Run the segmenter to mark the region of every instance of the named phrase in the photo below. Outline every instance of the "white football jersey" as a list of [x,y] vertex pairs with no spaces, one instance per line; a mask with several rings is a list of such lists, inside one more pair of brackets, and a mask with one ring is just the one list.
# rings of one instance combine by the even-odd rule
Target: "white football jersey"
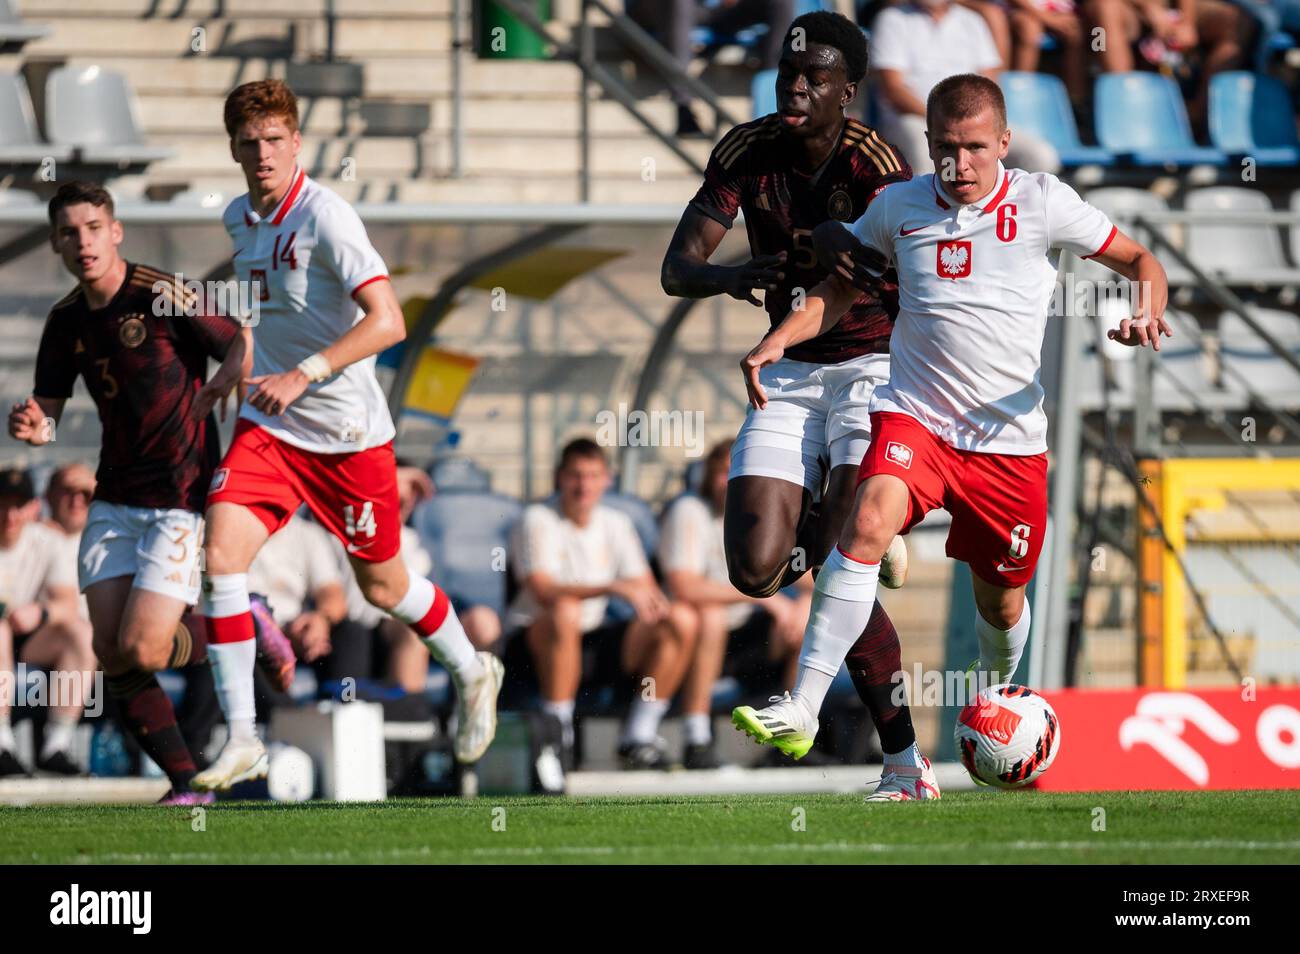
[[853,227],[854,235],[893,260],[899,275],[899,312],[890,343],[891,369],[889,383],[876,387],[870,410],[899,412],[912,416],[943,441],[960,450],[1029,456],[1047,450],[1047,425],[1039,376],[1042,342],[1062,248],[1087,258],[1105,251],[1117,231],[1107,217],[1054,175],[999,167],[997,186],[981,200],[964,206],[949,202],[934,174],[887,186]]
[[[364,316],[354,297],[363,286],[388,277],[386,265],[371,244],[359,216],[346,201],[297,170],[290,190],[273,213],[263,219],[253,210],[247,193],[234,199],[222,218],[234,246],[234,268],[239,282],[260,282],[260,317],[253,331],[255,376],[289,371],[305,358],[333,344]],[[385,398],[374,373],[376,355],[351,365],[309,388],[278,417],[264,414],[245,402],[240,413],[283,441],[306,450],[331,453],[360,451],[387,443],[396,434]]]

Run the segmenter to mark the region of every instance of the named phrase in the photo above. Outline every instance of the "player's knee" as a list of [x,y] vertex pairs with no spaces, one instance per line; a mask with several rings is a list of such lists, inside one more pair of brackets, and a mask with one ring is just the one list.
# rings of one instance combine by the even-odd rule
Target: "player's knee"
[[372,605],[384,611],[389,612],[398,605],[404,595],[404,591],[400,590],[393,582],[385,579],[372,578],[358,581],[359,586],[365,599]]
[[780,586],[780,581],[790,561],[790,553],[766,554],[751,551],[728,560],[728,575],[733,586],[748,597],[760,598],[772,595]]
[[861,506],[856,508],[850,519],[846,523],[840,542],[841,547],[858,559],[871,560],[879,560],[884,554],[897,531],[896,527],[889,526],[878,509],[871,506]]
[[132,625],[124,630],[119,646],[119,654],[122,662],[130,667],[150,672],[160,671],[167,668],[171,660],[173,628],[166,632],[144,625]]

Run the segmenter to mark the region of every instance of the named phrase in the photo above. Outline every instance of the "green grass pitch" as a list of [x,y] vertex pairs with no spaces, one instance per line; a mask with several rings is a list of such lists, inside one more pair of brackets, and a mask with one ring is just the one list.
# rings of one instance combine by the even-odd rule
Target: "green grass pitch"
[[495,798],[391,801],[375,804],[309,803],[302,805],[224,802],[196,816],[192,809],[145,806],[0,808],[0,863],[9,864],[56,863],[156,864],[363,863],[882,863],[1300,863],[1300,829],[1295,792],[1006,793],[981,791],[952,793],[938,802],[865,805],[858,795],[762,795],[642,798]]

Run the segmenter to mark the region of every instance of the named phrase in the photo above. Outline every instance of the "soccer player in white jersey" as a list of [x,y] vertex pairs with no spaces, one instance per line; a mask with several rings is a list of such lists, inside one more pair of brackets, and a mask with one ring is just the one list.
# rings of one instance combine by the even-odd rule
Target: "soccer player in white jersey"
[[296,96],[281,80],[246,83],[229,94],[223,111],[233,158],[241,165],[250,191],[227,207],[223,220],[233,242],[236,278],[260,286],[260,320],[254,331],[253,374],[231,446],[214,476],[208,500],[202,611],[209,621],[211,658],[218,697],[230,729],[229,741],[214,764],[194,779],[195,788],[220,789],[266,774],[267,754],[255,731],[253,622],[246,573],[261,546],[305,502],[322,525],[343,542],[365,599],[416,630],[431,653],[449,670],[458,693],[457,759],[476,762],[493,739],[502,668],[494,656],[473,650],[445,593],[429,581],[409,575],[399,553],[401,520],[392,440],[396,432],[374,372],[376,354],[405,338],[404,320],[384,264],[355,211],[344,200],[313,182],[296,163],[301,146]]
[[[1047,426],[1039,377],[1040,352],[1061,249],[1096,260],[1133,282],[1135,316],[1109,332],[1111,340],[1159,349],[1159,334],[1172,334],[1163,314],[1167,298],[1166,274],[1156,258],[1053,175],[1003,168],[1010,137],[1001,89],[987,78],[965,73],[941,81],[928,96],[928,140],[937,173],[888,186],[849,231],[835,222],[819,228],[815,241],[831,275],[761,345],[760,366],[780,358],[783,349],[832,327],[859,292],[891,263],[899,273],[900,309],[891,340],[891,380],[875,389],[871,407],[872,442],[861,467],[854,509],[819,577],[793,698],[758,712],[797,734],[816,735],[818,711],[834,674],[871,613],[881,558],[896,533],[906,533],[930,511],[942,507],[953,515],[946,553],[971,565],[977,613],[974,622],[981,649],[978,669],[1006,682],[1014,675],[1030,630],[1030,614],[1023,594],[1041,550],[1047,515]],[[913,746],[910,764],[891,764],[870,801],[938,798],[930,762]],[[756,403],[765,398],[755,370],[747,381]]]

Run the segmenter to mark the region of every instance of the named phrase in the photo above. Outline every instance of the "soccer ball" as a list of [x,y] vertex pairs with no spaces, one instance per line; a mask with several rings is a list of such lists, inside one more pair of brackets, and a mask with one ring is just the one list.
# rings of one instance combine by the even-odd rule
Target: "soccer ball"
[[1043,696],[1023,686],[1012,684],[1002,684],[983,689],[973,703],[963,708],[958,717],[954,735],[962,763],[975,781],[1002,788],[1019,788],[1035,780],[1050,767],[1060,747],[1060,726],[1055,712]]

